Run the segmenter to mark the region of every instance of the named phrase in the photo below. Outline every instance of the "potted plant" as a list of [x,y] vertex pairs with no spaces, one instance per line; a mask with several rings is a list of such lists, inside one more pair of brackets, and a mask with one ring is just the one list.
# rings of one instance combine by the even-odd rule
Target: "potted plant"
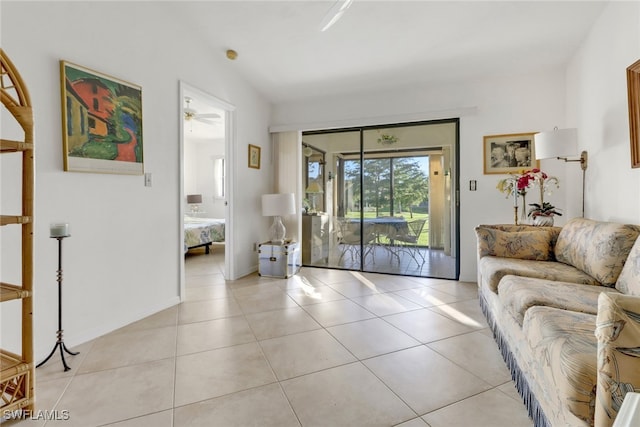
[[545,225],[549,226],[553,225],[553,215],[561,215],[558,209],[549,203],[544,201],[544,194],[551,194],[554,187],[559,189],[559,182],[557,177],[549,176],[538,168],[522,171],[518,174],[513,174],[509,177],[503,179],[498,182],[497,189],[503,193],[514,198],[514,209],[517,209],[518,202],[518,198],[522,196],[522,219],[525,220],[526,200],[527,190],[537,185],[539,189],[540,203],[529,204],[531,207],[528,212],[527,216],[532,218],[532,225]]
[[[517,214],[518,199],[522,197],[522,203],[521,218],[524,222],[526,218],[526,197],[527,191],[531,185],[532,178],[523,171],[518,174],[512,174],[508,177],[500,180],[496,187],[499,191],[506,195],[506,198],[513,197],[515,213]],[[518,223],[516,214],[515,220],[515,224],[519,224]]]
[[542,202],[542,204],[534,203],[528,205],[532,207],[528,210],[528,216],[532,218],[533,222],[533,225],[542,226],[553,226],[554,221],[553,219],[554,215],[562,216],[558,208],[554,207],[551,203],[547,202]]

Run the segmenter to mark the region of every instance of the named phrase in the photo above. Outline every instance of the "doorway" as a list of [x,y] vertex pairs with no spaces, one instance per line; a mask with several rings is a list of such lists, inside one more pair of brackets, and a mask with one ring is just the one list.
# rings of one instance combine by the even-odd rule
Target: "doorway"
[[[180,81],[180,154],[181,174],[179,198],[179,228],[183,243],[183,249],[180,259],[180,295],[184,299],[185,285],[185,258],[190,257],[190,265],[200,265],[208,271],[216,270],[227,279],[232,271],[232,259],[228,255],[231,248],[231,235],[232,225],[230,220],[228,199],[231,185],[230,181],[232,160],[230,156],[230,133],[233,107],[215,97]],[[197,262],[192,262],[193,257],[197,257]]]
[[458,231],[459,210],[456,200],[458,185],[457,173],[459,138],[459,119],[409,123],[325,131],[303,132],[303,181],[306,185],[306,210],[302,217],[303,233],[301,238],[303,265],[415,276],[454,279],[459,278]]

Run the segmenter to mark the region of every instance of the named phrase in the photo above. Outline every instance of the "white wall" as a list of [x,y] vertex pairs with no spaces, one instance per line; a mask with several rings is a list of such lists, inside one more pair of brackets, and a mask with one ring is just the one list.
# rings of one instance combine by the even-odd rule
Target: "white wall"
[[[235,105],[235,119],[232,173],[238,189],[230,197],[231,209],[242,216],[234,236],[236,269],[232,275],[239,276],[255,270],[257,256],[251,249],[256,236],[268,228],[267,220],[260,216],[259,195],[271,191],[272,170],[268,129],[270,105],[238,76],[231,63],[204,44],[174,17],[166,4],[153,2],[15,2],[2,1],[1,20],[2,46],[19,70],[28,86],[34,104],[36,129],[35,272],[35,349],[37,358],[43,358],[55,342],[56,318],[56,281],[57,255],[55,242],[48,237],[50,221],[64,220],[70,222],[72,237],[64,241],[64,318],[65,342],[73,346],[178,302],[179,261],[182,254],[179,211],[179,79]],[[153,187],[144,187],[143,176],[72,173],[62,171],[59,59],[67,60],[140,85],[143,93],[144,147],[145,171],[153,174]],[[19,260],[10,239],[17,233],[2,227],[2,281],[16,279]],[[2,346],[15,350],[19,342],[15,324],[17,304],[2,304],[1,322]],[[18,199],[9,174],[16,171],[2,156],[2,212],[15,208]],[[247,143],[262,146],[262,169],[247,169]],[[3,117],[2,137],[17,138],[16,132]]]
[[[513,215],[511,204],[494,188],[501,175],[482,175],[482,135],[550,130],[555,127],[578,127],[580,148],[589,151],[589,165],[586,176],[586,216],[594,219],[626,222],[640,224],[640,169],[630,169],[629,133],[625,68],[640,58],[640,2],[610,2],[566,68],[554,70],[532,70],[520,76],[498,76],[494,79],[462,82],[458,84],[409,88],[405,91],[352,95],[329,99],[317,99],[310,102],[278,105],[274,110],[274,125],[317,123],[340,123],[346,121],[370,124],[377,118],[391,117],[400,122],[403,116],[414,120],[422,115],[426,119],[439,117],[443,110],[473,111],[467,107],[475,107],[477,113],[462,115],[460,130],[461,158],[460,167],[461,217],[461,280],[476,281],[476,246],[473,228],[478,223],[512,223]],[[566,163],[555,160],[542,160],[542,170],[559,177],[561,187],[549,200],[564,211],[564,216],[557,219],[556,224],[563,225],[567,219],[581,215],[582,173],[577,163]],[[470,192],[468,182],[473,179],[478,181],[478,191]]]
[[[203,198],[203,202],[200,207],[202,217],[213,218],[225,218],[225,212],[224,200],[214,197],[214,157],[224,157],[224,140],[208,140],[204,141],[196,140],[189,140],[188,131],[185,135],[184,160],[185,164],[184,173],[184,182],[185,194],[201,194]],[[190,207],[186,203],[186,195],[185,197],[185,212],[189,212]]]
[[[586,216],[596,219],[640,224],[640,169],[631,169],[630,164],[630,145],[626,75],[626,68],[640,58],[640,2],[609,2],[588,36],[570,63],[567,72],[567,121],[570,126],[579,128],[579,145],[589,153],[589,164],[586,176]],[[576,179],[575,193],[580,191],[579,181]]]
[[[460,123],[460,167],[461,217],[460,221],[461,243],[461,280],[476,281],[476,243],[473,228],[479,223],[511,223],[513,219],[512,205],[494,188],[502,175],[483,175],[483,135],[541,131],[564,126],[564,69],[525,73],[515,76],[498,76],[493,79],[465,82],[447,85],[414,87],[392,92],[383,92],[361,95],[346,95],[335,98],[317,99],[302,103],[281,104],[274,107],[273,126],[296,124],[305,129],[305,123],[334,123],[349,120],[369,124],[376,118],[381,118],[383,124],[390,117],[400,123],[404,117],[412,120],[442,118],[442,111],[459,111],[463,113]],[[550,164],[544,168],[564,181],[564,169],[558,165]],[[565,209],[563,188],[550,199]],[[478,192],[469,191],[469,180],[477,180]]]

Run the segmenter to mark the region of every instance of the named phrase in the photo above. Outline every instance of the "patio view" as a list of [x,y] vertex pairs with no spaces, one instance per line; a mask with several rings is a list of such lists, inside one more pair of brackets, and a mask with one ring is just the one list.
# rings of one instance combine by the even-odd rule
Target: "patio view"
[[451,251],[451,228],[453,212],[451,204],[451,148],[447,146],[430,146],[427,137],[436,124],[371,130],[338,132],[303,135],[303,153],[305,157],[306,215],[303,215],[303,265],[322,266],[355,270],[428,277],[456,278],[456,260]]
[[[425,221],[425,225],[417,237],[417,245],[429,247],[428,214],[429,173],[428,156],[424,156],[394,157],[365,160],[363,173],[364,187],[364,199],[365,203],[361,203],[360,194],[360,160],[345,160],[345,179],[348,196],[351,200],[346,204],[352,208],[347,208],[344,216],[348,218],[361,218],[360,204],[362,206],[362,215],[364,219],[394,217],[394,216]],[[387,236],[381,236],[380,244],[393,244]]]

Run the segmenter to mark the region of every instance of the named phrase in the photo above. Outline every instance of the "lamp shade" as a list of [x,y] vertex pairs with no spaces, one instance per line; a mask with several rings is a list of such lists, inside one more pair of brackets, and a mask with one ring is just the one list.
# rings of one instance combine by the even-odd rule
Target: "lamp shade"
[[544,159],[562,157],[574,156],[578,154],[577,139],[577,129],[572,128],[566,129],[556,129],[552,131],[538,133],[534,135],[535,153],[536,159]]
[[321,194],[324,192],[321,185],[317,182],[311,182],[306,189],[305,192],[309,194]]
[[192,195],[187,195],[187,203],[189,204],[193,204],[202,203],[202,195],[200,194],[190,194]]
[[295,204],[295,198],[293,193],[284,193],[280,194],[268,194],[262,195],[262,216],[279,216],[295,214],[296,213]]

